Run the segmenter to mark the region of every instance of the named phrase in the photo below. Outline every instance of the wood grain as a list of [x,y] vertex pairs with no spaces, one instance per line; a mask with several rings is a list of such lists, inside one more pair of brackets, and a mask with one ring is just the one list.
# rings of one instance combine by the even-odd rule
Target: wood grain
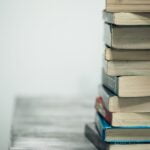
[[95,147],[85,138],[84,133],[84,127],[86,123],[94,120],[94,98],[89,99],[81,98],[65,98],[54,97],[50,98],[18,98],[16,101],[15,111],[14,114],[12,127],[11,136],[10,150],[68,150],[95,150]]

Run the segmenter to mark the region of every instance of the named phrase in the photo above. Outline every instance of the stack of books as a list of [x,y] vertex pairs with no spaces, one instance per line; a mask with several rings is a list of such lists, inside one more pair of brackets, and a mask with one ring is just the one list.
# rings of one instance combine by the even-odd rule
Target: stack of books
[[106,45],[104,57],[105,57],[102,74],[102,85],[99,86],[99,95],[96,101],[96,118],[94,123],[90,123],[85,126],[85,134],[88,138],[98,149],[105,150],[149,150],[150,148],[150,0],[107,0],[106,9],[103,14],[105,22],[105,45]]

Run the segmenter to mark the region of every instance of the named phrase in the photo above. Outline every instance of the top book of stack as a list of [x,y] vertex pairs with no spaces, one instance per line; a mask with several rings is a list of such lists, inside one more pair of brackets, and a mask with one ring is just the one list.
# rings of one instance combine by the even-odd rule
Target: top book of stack
[[150,0],[106,0],[106,10],[109,12],[150,12]]

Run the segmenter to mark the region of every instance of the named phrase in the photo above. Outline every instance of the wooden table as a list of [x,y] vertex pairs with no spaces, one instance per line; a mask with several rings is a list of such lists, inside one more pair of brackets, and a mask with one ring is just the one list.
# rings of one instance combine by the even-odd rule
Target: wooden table
[[85,123],[92,122],[94,119],[94,99],[78,98],[68,98],[54,97],[46,98],[40,97],[42,98],[18,98],[16,101],[15,111],[14,114],[11,135],[11,139],[10,150],[95,150],[95,147],[85,138],[84,133],[84,127]]

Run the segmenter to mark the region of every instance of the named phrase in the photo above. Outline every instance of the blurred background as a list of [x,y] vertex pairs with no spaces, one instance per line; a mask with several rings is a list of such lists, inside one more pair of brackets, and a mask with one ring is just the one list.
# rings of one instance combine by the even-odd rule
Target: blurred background
[[103,11],[105,1],[99,0],[0,0],[0,81],[1,79],[0,89],[0,149],[3,150],[7,149],[8,145],[14,101],[17,96],[44,96],[55,95],[73,97],[91,97],[91,101],[94,101],[94,98],[97,94],[97,87],[100,81],[101,64],[102,62],[101,55],[104,48],[103,43],[103,32],[102,9]]

